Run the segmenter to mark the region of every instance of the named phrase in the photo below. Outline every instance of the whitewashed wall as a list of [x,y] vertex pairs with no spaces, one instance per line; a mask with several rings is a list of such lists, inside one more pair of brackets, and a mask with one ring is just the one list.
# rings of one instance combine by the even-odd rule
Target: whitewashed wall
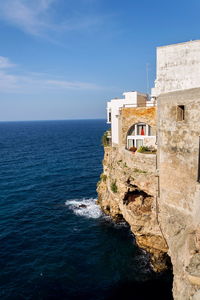
[[157,48],[157,74],[155,84],[155,88],[152,89],[152,96],[157,96],[163,93],[167,93],[169,92],[200,87],[200,40],[196,40],[178,44],[175,44]]

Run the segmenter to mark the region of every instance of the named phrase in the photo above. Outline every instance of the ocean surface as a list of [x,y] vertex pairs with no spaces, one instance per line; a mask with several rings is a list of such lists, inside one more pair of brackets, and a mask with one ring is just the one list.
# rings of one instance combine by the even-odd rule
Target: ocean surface
[[95,202],[97,197],[96,190],[96,184],[102,171],[103,149],[101,145],[101,137],[107,128],[105,120],[78,120],[72,121],[5,122],[0,123],[0,299],[41,299],[94,300],[129,299],[133,300],[152,299],[167,300],[171,299],[172,278],[170,274],[154,274],[149,265],[148,256],[135,245],[134,238],[126,224],[115,224],[101,212]]

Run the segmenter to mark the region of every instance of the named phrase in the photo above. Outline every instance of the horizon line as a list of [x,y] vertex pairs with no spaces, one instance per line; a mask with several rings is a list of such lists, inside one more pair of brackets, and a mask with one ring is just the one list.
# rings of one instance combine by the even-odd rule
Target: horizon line
[[0,120],[0,123],[9,122],[40,122],[55,121],[73,121],[84,120],[82,121],[87,120],[106,120],[106,118],[76,118],[72,119],[47,119],[31,120]]

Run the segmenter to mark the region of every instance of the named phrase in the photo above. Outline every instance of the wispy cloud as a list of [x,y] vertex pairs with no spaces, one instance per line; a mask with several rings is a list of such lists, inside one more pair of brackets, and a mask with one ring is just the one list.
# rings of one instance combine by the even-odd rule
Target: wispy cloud
[[58,8],[62,0],[33,0],[35,1],[27,0],[7,0],[1,2],[0,9],[0,19],[12,25],[29,34],[36,36],[51,37],[52,34],[62,33],[72,31],[86,30],[87,28],[94,29],[96,25],[103,24],[104,17],[101,15],[89,13],[86,14],[78,8],[81,2],[85,3],[85,0],[78,0],[77,9],[71,9],[69,0],[65,0],[66,9],[68,3],[69,8],[64,15],[62,19]]
[[15,64],[11,63],[7,57],[0,56],[0,69],[10,68],[11,67],[15,66]]
[[13,75],[5,73],[4,71],[0,71],[0,88],[1,92],[8,92],[16,90],[18,87],[17,77]]
[[9,23],[16,26],[24,31],[34,35],[41,35],[44,30],[53,27],[49,18],[49,10],[51,6],[56,0],[38,0],[34,1],[14,0],[7,0],[1,3],[0,10],[0,18],[3,19]]
[[100,89],[103,88],[93,83],[84,82],[80,81],[71,81],[64,78],[55,78],[55,76],[48,75],[44,73],[33,73],[29,72],[21,74],[17,74],[12,70],[12,66],[17,66],[11,62],[7,57],[0,56],[0,91],[6,93],[33,93],[43,91],[47,91],[46,92],[54,90],[55,92],[59,92],[65,90],[93,90]]
[[52,87],[57,87],[67,89],[99,89],[100,87],[96,85],[91,83],[81,82],[73,82],[61,80],[46,80],[46,84]]

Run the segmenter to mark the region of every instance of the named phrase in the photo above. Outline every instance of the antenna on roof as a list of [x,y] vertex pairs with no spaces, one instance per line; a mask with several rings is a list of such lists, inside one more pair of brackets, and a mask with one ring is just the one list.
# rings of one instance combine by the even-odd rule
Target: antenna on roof
[[147,91],[146,91],[149,96],[149,63],[146,63],[146,77]]

